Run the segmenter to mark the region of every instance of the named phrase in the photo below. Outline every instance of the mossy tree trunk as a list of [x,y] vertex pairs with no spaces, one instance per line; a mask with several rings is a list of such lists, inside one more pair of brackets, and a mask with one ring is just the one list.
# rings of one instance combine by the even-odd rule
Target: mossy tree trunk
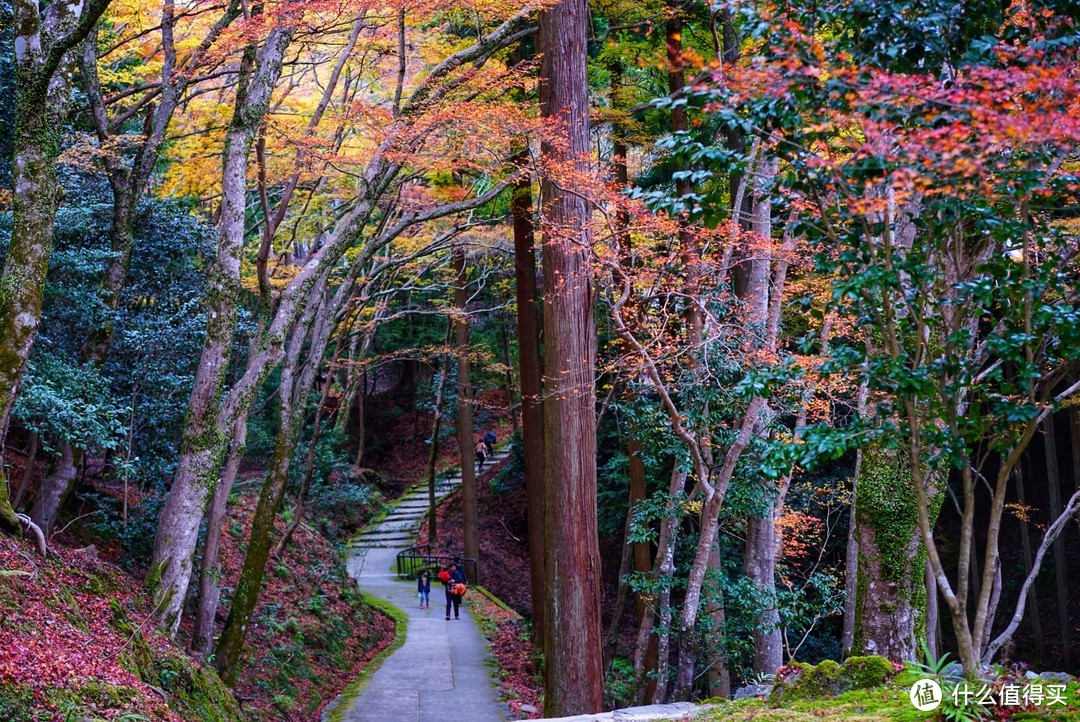
[[[14,6],[16,79],[12,233],[0,281],[0,470],[11,416],[40,321],[42,298],[51,251],[54,220],[63,192],[57,178],[56,167],[71,94],[69,66],[73,58],[71,52],[86,37],[108,4],[108,0],[91,0],[86,3],[53,2],[42,11],[35,0],[16,0]],[[7,494],[6,478],[0,504],[0,523],[10,533],[18,533],[18,525]]]
[[207,332],[189,403],[176,474],[160,516],[148,584],[152,587],[161,626],[170,635],[176,635],[190,579],[200,524],[207,502],[215,487],[227,443],[225,436],[232,425],[219,429],[218,419],[220,402],[231,355],[237,320],[237,299],[240,288],[241,258],[245,229],[248,154],[269,105],[270,98],[281,71],[283,56],[292,36],[291,28],[274,28],[260,48],[251,47],[245,52],[232,120],[226,136],[223,155],[221,220],[217,253],[207,294]]
[[[858,557],[851,655],[876,654],[899,662],[917,658],[920,642],[926,637],[926,551],[920,541],[915,492],[913,488],[909,461],[906,452],[869,446],[862,449],[855,495],[856,537]],[[940,497],[937,488],[929,490],[928,498],[935,500]],[[932,506],[931,517],[936,520],[939,503]]]
[[[112,190],[112,213],[109,234],[112,253],[98,292],[104,307],[107,311],[82,345],[79,355],[80,362],[100,368],[107,358],[114,332],[112,319],[125,285],[135,238],[133,226],[136,208],[164,145],[168,126],[187,89],[193,75],[220,34],[239,14],[239,3],[232,2],[196,48],[183,61],[185,72],[178,72],[173,32],[173,3],[167,1],[162,8],[161,35],[163,57],[161,89],[156,103],[150,104],[144,123],[144,131],[140,136],[126,135],[126,143],[137,136],[140,140],[129,163],[119,154],[105,153],[101,159]],[[82,465],[85,449],[70,440],[60,441],[58,456],[60,461],[42,483],[42,489],[32,511],[32,517],[47,535],[66,500],[71,495],[78,470]],[[90,109],[90,114],[100,145],[106,147],[113,142],[115,124],[109,119],[97,70],[97,30],[96,25],[82,44],[80,69]]]
[[328,346],[336,312],[351,295],[352,284],[346,283],[337,290],[333,300],[324,297],[321,303],[314,299],[323,296],[323,284],[317,284],[304,317],[299,321],[290,341],[282,368],[280,387],[278,391],[280,424],[270,465],[256,507],[240,579],[232,598],[230,610],[215,651],[215,665],[224,682],[234,686],[247,630],[260,593],[267,561],[270,555],[275,520],[283,502],[292,461],[303,428],[306,415],[306,401],[313,389],[315,380]]
[[192,646],[196,653],[205,656],[211,654],[215,619],[220,599],[221,567],[219,563],[220,543],[230,494],[238,474],[246,442],[247,425],[246,419],[236,423],[233,429],[229,455],[217,486],[214,491],[208,512],[206,530],[203,546],[199,580],[200,584]]
[[280,75],[280,56],[293,30],[275,27],[255,57],[255,75],[237,100],[236,136],[231,125],[227,137],[223,188],[222,229],[210,287],[208,332],[187,415],[178,468],[160,516],[153,560],[146,584],[154,591],[160,626],[172,635],[179,626],[182,601],[189,586],[200,521],[222,466],[233,424],[248,415],[267,376],[286,357],[285,346],[291,330],[305,310],[313,287],[327,279],[348,249],[360,247],[352,264],[355,271],[372,261],[391,241],[417,224],[470,211],[498,198],[510,182],[504,180],[475,196],[403,215],[372,238],[363,238],[380,201],[400,187],[402,165],[396,159],[396,145],[410,120],[427,111],[455,79],[446,75],[453,69],[470,62],[480,68],[493,54],[513,41],[528,21],[528,13],[523,10],[485,37],[449,56],[418,85],[402,108],[402,118],[387,133],[367,163],[352,206],[274,300],[274,310],[253,344],[246,368],[224,395],[224,366],[235,323],[244,212],[245,174],[248,154],[240,152],[242,145],[249,150],[258,124],[251,122],[264,113],[273,84],[267,71],[275,64]]

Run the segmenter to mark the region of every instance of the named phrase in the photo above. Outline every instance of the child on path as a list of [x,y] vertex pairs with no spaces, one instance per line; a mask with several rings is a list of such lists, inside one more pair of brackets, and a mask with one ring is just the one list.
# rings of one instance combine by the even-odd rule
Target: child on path
[[431,585],[430,572],[424,569],[418,577],[418,593],[421,609],[430,608],[430,597]]
[[440,578],[443,582],[445,587],[446,609],[446,620],[450,620],[451,608],[453,607],[454,616],[455,620],[460,618],[460,606],[463,596],[452,591],[459,584],[464,585],[466,580],[463,571],[452,562],[445,571],[446,575],[440,572]]

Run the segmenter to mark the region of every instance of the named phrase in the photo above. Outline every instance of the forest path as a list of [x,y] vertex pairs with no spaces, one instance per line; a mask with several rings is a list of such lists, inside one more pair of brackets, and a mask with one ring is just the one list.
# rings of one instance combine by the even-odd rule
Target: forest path
[[[330,705],[324,718],[346,722],[502,722],[507,719],[507,708],[501,704],[490,674],[495,663],[486,642],[469,613],[468,596],[462,606],[460,620],[445,620],[445,594],[437,579],[432,586],[430,609],[418,609],[416,581],[399,581],[394,570],[396,554],[412,545],[428,508],[427,487],[419,485],[399,500],[384,520],[367,528],[349,544],[348,571],[362,591],[395,606],[408,618],[404,643],[391,653],[354,696],[343,695]],[[460,470],[437,486],[436,497],[439,503],[461,485]],[[507,448],[495,451],[491,461],[498,465],[510,454]]]

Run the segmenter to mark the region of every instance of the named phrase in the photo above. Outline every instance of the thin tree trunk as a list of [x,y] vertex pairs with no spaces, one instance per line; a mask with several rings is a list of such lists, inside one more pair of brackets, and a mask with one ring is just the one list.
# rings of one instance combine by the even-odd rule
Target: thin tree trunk
[[215,621],[220,599],[221,566],[219,562],[220,542],[227,512],[228,499],[238,474],[246,442],[247,424],[245,420],[234,424],[229,455],[217,486],[214,491],[209,508],[200,571],[200,589],[196,615],[193,645],[194,652],[204,657],[208,656],[212,650]]
[[465,557],[479,561],[479,547],[477,479],[473,423],[473,390],[471,384],[471,375],[469,323],[467,312],[468,284],[464,247],[459,244],[454,247],[452,253],[456,276],[454,299],[455,306],[454,317],[457,363],[457,436],[461,465],[464,551]]
[[[313,289],[307,311],[295,328],[283,366],[279,391],[280,422],[274,454],[257,503],[241,576],[231,602],[230,611],[215,651],[215,665],[224,681],[230,686],[234,685],[248,626],[257,603],[270,550],[275,519],[284,499],[292,457],[304,424],[306,401],[328,345],[335,309],[324,298],[322,302],[314,300],[323,296],[323,283]],[[307,361],[301,368],[301,355],[310,334],[310,342]],[[337,292],[351,296],[347,286]]]
[[[843,613],[842,644],[842,653],[846,656],[856,654],[854,647],[854,636],[856,624],[856,603],[859,566],[859,537],[857,504],[859,475],[861,473],[864,449],[860,448],[856,451],[854,471],[851,481],[852,486],[849,515],[849,521],[845,560],[845,597]],[[865,415],[869,390],[864,380],[860,385],[857,394],[857,413],[860,418]]]
[[852,486],[847,540],[845,554],[845,598],[844,602],[841,647],[844,657],[854,653],[854,634],[856,614],[856,594],[859,569],[858,564],[859,555],[856,500],[858,477],[863,451],[859,448],[856,452],[855,469],[851,482]]
[[509,332],[505,315],[499,314],[499,325],[502,355],[505,369],[504,380],[507,402],[507,410],[511,423],[512,433],[516,435],[520,426],[518,412],[514,407],[515,389],[513,374],[513,367],[510,353]]
[[[731,694],[731,683],[730,672],[727,666],[722,646],[726,633],[726,619],[725,604],[722,584],[717,583],[715,593],[717,597],[715,609],[710,613],[712,631],[710,637],[710,645],[709,649],[713,660],[708,672],[709,690],[709,697],[729,698]],[[718,543],[715,543],[709,558],[709,573],[719,578],[723,573]]]
[[[682,516],[679,495],[684,490],[687,474],[677,462],[672,470],[664,516],[661,520],[655,561],[652,570],[652,587],[655,591],[656,604],[653,610],[648,610],[642,618],[635,649],[634,666],[634,687],[636,695],[635,701],[648,704],[664,694],[666,686],[667,653],[669,649],[670,605],[670,589],[674,567],[673,560]],[[655,636],[655,665],[647,664],[650,659],[650,639],[653,635],[657,613],[661,620],[660,627]],[[654,668],[657,672],[648,683],[646,677]],[[669,621],[666,626],[661,622],[665,618]]]
[[[263,579],[266,562],[269,556],[274,521],[284,496],[291,458],[302,427],[303,411],[292,404],[291,400],[282,403],[281,425],[275,450],[266,479],[263,485],[252,522],[252,529],[239,582],[231,600],[230,611],[215,650],[215,665],[223,681],[230,686],[234,686],[248,625],[257,603]],[[283,375],[283,386],[287,383]]]
[[[630,429],[631,435],[627,443],[627,448],[629,460],[629,476],[630,488],[629,505],[632,512],[646,497],[646,470],[641,457],[642,447],[636,435],[638,431],[636,425]],[[650,543],[644,542],[633,542],[633,571],[642,575],[650,570],[652,565]],[[645,603],[643,597],[639,593],[636,600],[636,613],[635,618],[640,622],[645,613]]]
[[[1071,640],[1068,607],[1069,594],[1068,563],[1065,551],[1065,539],[1063,535],[1055,539],[1053,546],[1059,626],[1062,641],[1063,657],[1063,668],[1071,667]],[[1044,445],[1046,461],[1047,486],[1051,521],[1059,518],[1062,512],[1061,487],[1053,416],[1051,413],[1043,423]]]
[[[521,393],[522,438],[527,506],[527,517],[533,640],[537,647],[542,647],[544,638],[544,612],[546,601],[545,573],[544,458],[544,415],[542,395],[542,368],[540,354],[540,327],[538,315],[538,295],[532,201],[532,180],[524,175],[514,186],[511,207],[513,222],[520,388]],[[525,164],[529,158],[526,150],[515,158],[517,164]]]
[[[432,548],[438,548],[436,485],[436,465],[439,448],[439,440],[442,417],[442,408],[448,355],[443,353],[438,374],[439,378],[435,398],[434,416],[430,441],[428,462],[429,532],[429,543]],[[452,324],[448,321],[446,340],[448,344]]]
[[776,503],[771,503],[764,518],[752,518],[748,520],[743,571],[756,587],[756,604],[760,605],[756,615],[752,635],[754,648],[752,667],[757,674],[774,674],[783,662],[783,642],[776,596],[775,578],[778,541],[776,527],[778,507],[783,501],[778,499]]
[[938,631],[940,627],[940,619],[938,599],[938,592],[932,570],[927,562],[925,566],[924,581],[927,590],[926,609],[926,622],[925,627],[927,647],[932,657],[936,659],[940,657],[940,637]]
[[366,447],[366,421],[365,417],[366,409],[365,397],[366,393],[366,370],[360,374],[357,392],[355,396],[355,405],[358,419],[356,436],[357,444],[357,450],[354,463],[358,469],[363,468],[363,464]]
[[30,445],[27,456],[22,478],[12,503],[13,508],[18,509],[22,503],[33,476],[34,468],[38,451],[40,444],[40,435],[34,432],[30,432]]
[[[595,336],[590,275],[590,210],[587,200],[562,188],[557,179],[546,175],[541,182],[541,220],[543,230],[545,360],[544,378],[545,406],[546,573],[548,596],[545,612],[545,714],[559,716],[599,712],[603,704],[603,677],[600,575],[596,501]],[[563,144],[541,141],[541,155],[546,169],[572,163],[578,172],[586,173],[589,148],[587,53],[589,18],[586,0],[566,0],[540,13],[539,27],[541,117],[558,126]]]
[[57,519],[58,513],[69,496],[83,459],[84,451],[65,441],[61,443],[60,455],[54,468],[42,482],[31,511],[31,518],[41,529],[47,539]]
[[275,558],[280,558],[285,551],[293,535],[302,521],[306,507],[306,499],[314,471],[316,447],[321,436],[321,427],[330,391],[333,385],[334,370],[339,361],[346,333],[344,328],[338,336],[331,363],[326,372],[313,423],[313,429],[305,461],[304,474],[293,511],[292,518],[272,553]]
[[146,582],[153,591],[160,627],[172,637],[179,627],[183,603],[190,581],[199,527],[207,501],[215,487],[224,452],[217,434],[218,408],[231,355],[237,320],[237,299],[240,288],[241,255],[244,241],[248,154],[281,71],[283,56],[293,34],[290,28],[274,28],[260,49],[248,48],[231,124],[226,136],[223,157],[221,221],[216,262],[213,266],[208,294],[207,332],[189,403],[177,471],[159,519],[151,569]]
[[624,530],[624,537],[620,559],[616,600],[613,613],[605,639],[604,652],[604,670],[606,679],[610,672],[616,649],[629,593],[629,577],[633,560],[633,545],[629,540],[632,525],[633,509],[632,504],[628,510]]

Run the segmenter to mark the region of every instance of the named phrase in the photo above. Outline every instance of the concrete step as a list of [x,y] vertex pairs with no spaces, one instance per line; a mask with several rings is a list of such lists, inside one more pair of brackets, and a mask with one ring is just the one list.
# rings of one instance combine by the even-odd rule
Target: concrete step
[[357,547],[358,546],[364,546],[370,544],[387,544],[392,543],[395,545],[400,543],[404,544],[413,541],[413,536],[361,536],[356,539],[351,540],[347,546]]

